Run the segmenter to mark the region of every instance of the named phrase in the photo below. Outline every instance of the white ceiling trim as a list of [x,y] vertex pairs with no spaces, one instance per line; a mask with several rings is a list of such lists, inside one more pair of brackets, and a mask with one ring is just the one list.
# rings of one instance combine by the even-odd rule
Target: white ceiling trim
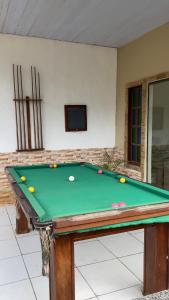
[[145,33],[169,21],[169,0],[0,0],[0,32],[7,34],[14,34],[26,36],[34,36],[73,42],[92,44],[111,47],[119,47],[139,37]]

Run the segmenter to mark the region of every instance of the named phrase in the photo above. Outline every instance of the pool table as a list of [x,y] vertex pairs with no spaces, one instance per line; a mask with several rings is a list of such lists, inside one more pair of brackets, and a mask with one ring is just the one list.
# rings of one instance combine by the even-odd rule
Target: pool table
[[[38,229],[40,232],[44,265],[43,273],[48,272],[48,256],[49,258],[50,300],[75,300],[74,273],[74,242],[77,241],[112,234],[144,228],[145,233],[144,254],[144,294],[148,294],[166,289],[168,288],[168,279],[169,217],[169,192],[139,181],[103,169],[102,175],[97,173],[100,167],[86,163],[62,163],[52,167],[48,164],[44,165],[16,166],[6,168],[8,176],[16,195],[17,201],[17,208],[16,229],[17,233],[25,233],[29,231],[31,225],[34,229]],[[120,177],[125,177],[125,183],[120,183]],[[75,181],[69,181],[69,176],[74,176]],[[29,192],[29,187],[34,187],[34,192]],[[119,206],[119,202],[123,202],[123,206]],[[111,205],[117,203],[117,208]]]

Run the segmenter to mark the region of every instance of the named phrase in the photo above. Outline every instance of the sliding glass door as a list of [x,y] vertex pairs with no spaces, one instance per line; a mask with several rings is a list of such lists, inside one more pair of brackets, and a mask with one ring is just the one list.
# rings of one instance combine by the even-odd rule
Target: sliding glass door
[[150,84],[149,89],[149,96],[148,119],[148,155],[147,168],[148,182],[156,186],[167,189],[169,190],[169,79],[167,79]]

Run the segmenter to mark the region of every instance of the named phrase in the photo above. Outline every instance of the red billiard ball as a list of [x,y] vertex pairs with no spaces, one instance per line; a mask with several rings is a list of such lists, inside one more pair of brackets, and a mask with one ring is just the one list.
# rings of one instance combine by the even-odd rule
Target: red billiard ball
[[51,164],[49,164],[49,168],[53,168],[53,165]]
[[126,205],[126,203],[124,202],[119,202],[118,205],[120,207],[125,207]]
[[101,169],[99,169],[98,172],[98,174],[103,174],[103,170]]

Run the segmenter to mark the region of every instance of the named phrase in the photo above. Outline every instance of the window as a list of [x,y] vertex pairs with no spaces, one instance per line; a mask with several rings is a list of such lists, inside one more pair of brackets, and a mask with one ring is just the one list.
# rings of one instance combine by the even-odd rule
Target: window
[[129,87],[128,94],[128,162],[135,165],[140,165],[141,159],[141,129],[142,109],[142,86],[138,86],[130,88]]
[[65,105],[65,131],[86,131],[87,129],[87,114],[86,105]]

